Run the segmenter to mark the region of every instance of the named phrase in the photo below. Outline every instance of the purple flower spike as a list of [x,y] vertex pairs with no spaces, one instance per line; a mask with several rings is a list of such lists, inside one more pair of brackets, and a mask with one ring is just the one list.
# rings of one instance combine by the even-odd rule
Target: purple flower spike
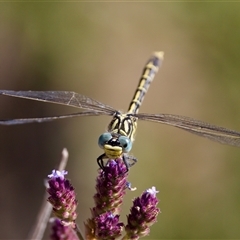
[[110,212],[102,214],[101,215],[95,218],[96,229],[96,238],[99,239],[109,240],[113,240],[121,236],[121,233],[124,225],[122,224],[124,223],[119,223],[119,215],[114,215]]
[[95,203],[96,207],[93,210],[93,215],[94,217],[98,216],[103,213],[107,212],[111,212],[114,214],[118,214],[120,209],[119,208],[122,203],[125,192],[127,188],[127,175],[128,175],[126,167],[121,158],[114,160],[110,160],[103,171],[101,171],[96,181],[97,182],[96,187],[97,192],[94,196]]
[[92,218],[88,219],[85,225],[85,231],[88,239],[92,239],[96,238],[96,234],[100,232],[99,226],[99,217],[104,215],[110,212],[116,217],[120,210],[120,205],[122,204],[126,189],[128,188],[127,181],[128,172],[127,171],[126,166],[121,158],[114,160],[110,160],[105,167],[104,172],[102,169],[99,173],[99,175],[96,180],[96,189],[97,193],[94,195],[95,207],[91,210]]
[[50,194],[48,200],[52,205],[55,216],[61,220],[62,224],[67,225],[65,226],[70,225],[74,228],[76,227],[75,222],[77,215],[76,210],[77,204],[76,195],[74,189],[69,180],[64,177],[67,173],[64,169],[62,172],[53,169],[52,173],[47,177],[51,178],[48,181],[49,186],[46,191]]
[[157,208],[158,200],[156,197],[156,193],[159,193],[157,192],[155,187],[151,187],[153,188],[147,190],[139,197],[133,200],[133,207],[131,208],[130,213],[128,216],[128,223],[126,227],[125,226],[126,235],[123,239],[138,239],[145,236],[149,234],[150,230],[150,226],[156,222],[158,213],[161,211]]

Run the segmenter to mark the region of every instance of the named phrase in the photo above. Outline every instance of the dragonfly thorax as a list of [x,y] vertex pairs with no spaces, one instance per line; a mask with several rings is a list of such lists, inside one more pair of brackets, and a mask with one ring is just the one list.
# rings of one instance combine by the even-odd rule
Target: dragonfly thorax
[[136,117],[132,114],[127,113],[125,114],[119,113],[121,112],[116,112],[114,115],[112,120],[108,126],[108,132],[110,132],[110,133],[124,136],[128,137],[133,143],[134,139],[134,138],[137,126],[137,117]]

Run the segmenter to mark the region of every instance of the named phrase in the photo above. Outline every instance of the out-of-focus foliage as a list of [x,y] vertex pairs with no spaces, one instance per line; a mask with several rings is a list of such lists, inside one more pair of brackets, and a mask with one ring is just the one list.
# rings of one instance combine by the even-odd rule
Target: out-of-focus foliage
[[[75,91],[94,98],[118,109],[126,109],[134,92],[144,64],[153,51],[160,50],[165,51],[165,60],[144,101],[141,111],[152,113],[169,113],[189,116],[218,125],[240,130],[240,80],[240,5],[236,3],[203,2],[161,3],[138,3],[22,2],[2,3],[0,5],[0,89],[25,90],[58,90]],[[240,149],[222,145],[158,124],[146,122],[139,124],[136,141],[132,152],[139,162],[131,169],[130,176],[132,184],[138,188],[137,192],[129,192],[128,196],[131,200],[145,189],[155,185],[159,191],[161,213],[148,238],[153,239],[176,238],[180,239],[193,238],[240,238],[239,224],[240,220]],[[0,127],[1,176],[0,221],[0,239],[25,239],[36,217],[44,193],[43,180],[57,164],[63,147],[68,148],[70,155],[70,161],[68,166],[69,176],[78,194],[79,205],[78,220],[79,225],[90,216],[89,208],[93,206],[94,187],[97,168],[96,158],[102,153],[97,144],[98,136],[105,130],[110,117],[88,117],[80,119],[72,119],[40,124],[31,124],[23,126]],[[0,97],[0,118],[18,118],[40,116],[52,116],[77,110],[61,106],[5,97]],[[130,204],[125,209],[127,215]]]

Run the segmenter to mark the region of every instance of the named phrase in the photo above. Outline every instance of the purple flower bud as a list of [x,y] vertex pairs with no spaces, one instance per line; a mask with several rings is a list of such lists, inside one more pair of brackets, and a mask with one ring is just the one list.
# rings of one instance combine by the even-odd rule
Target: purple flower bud
[[52,229],[52,233],[50,237],[51,239],[52,240],[79,240],[79,239],[76,234],[72,228],[73,227],[63,225],[60,219],[55,218],[53,221]]
[[53,170],[51,174],[47,176],[51,179],[49,179],[48,182],[49,186],[46,191],[50,194],[48,201],[52,204],[53,208],[53,211],[56,217],[58,217],[62,222],[62,224],[66,225],[70,225],[75,228],[75,222],[77,215],[76,210],[77,204],[76,195],[74,189],[69,180],[64,177],[67,173],[65,170],[61,171]]
[[159,193],[157,192],[155,187],[151,187],[153,188],[147,190],[139,197],[134,199],[133,203],[133,207],[131,208],[130,213],[128,216],[128,223],[126,227],[125,228],[126,234],[125,239],[138,239],[141,237],[148,235],[150,231],[149,227],[156,222],[158,213],[161,211],[157,208],[158,200],[156,197],[156,193]]
[[96,230],[96,238],[99,239],[109,240],[113,240],[121,236],[121,233],[124,225],[120,222],[119,224],[119,215],[114,215],[110,212],[109,212],[102,214],[95,218]]

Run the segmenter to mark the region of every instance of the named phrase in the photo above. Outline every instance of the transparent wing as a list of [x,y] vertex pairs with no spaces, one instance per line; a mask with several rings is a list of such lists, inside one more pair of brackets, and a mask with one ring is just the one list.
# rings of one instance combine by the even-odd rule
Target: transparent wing
[[4,90],[0,90],[0,95],[4,95],[21,98],[34,100],[38,101],[47,102],[64,105],[89,110],[95,110],[99,112],[105,113],[107,115],[112,115],[115,111],[116,110],[107,105],[95,100],[85,96],[74,92],[60,91],[20,91]]
[[111,107],[95,100],[80,94],[74,92],[58,91],[20,91],[4,90],[0,90],[0,95],[4,95],[32,100],[52,103],[64,105],[78,108],[82,109],[91,110],[89,111],[85,111],[80,113],[64,115],[60,116],[48,117],[32,118],[18,119],[4,120],[0,120],[0,125],[12,125],[30,123],[38,122],[38,123],[67,118],[85,116],[111,115],[113,115],[116,111]]
[[171,125],[197,135],[200,136],[205,137],[211,140],[219,142],[225,144],[240,147],[240,132],[239,132],[221,127],[216,126],[197,120],[187,117],[175,115],[165,114],[148,114],[142,113],[144,114],[137,114],[136,117],[137,117],[141,120],[146,120]]
[[0,120],[0,125],[14,125],[32,123],[39,123],[46,122],[59,119],[62,119],[75,117],[86,116],[93,116],[106,115],[105,113],[94,111],[83,111],[85,112],[76,113],[65,115],[50,117],[31,118],[16,119],[6,120]]

